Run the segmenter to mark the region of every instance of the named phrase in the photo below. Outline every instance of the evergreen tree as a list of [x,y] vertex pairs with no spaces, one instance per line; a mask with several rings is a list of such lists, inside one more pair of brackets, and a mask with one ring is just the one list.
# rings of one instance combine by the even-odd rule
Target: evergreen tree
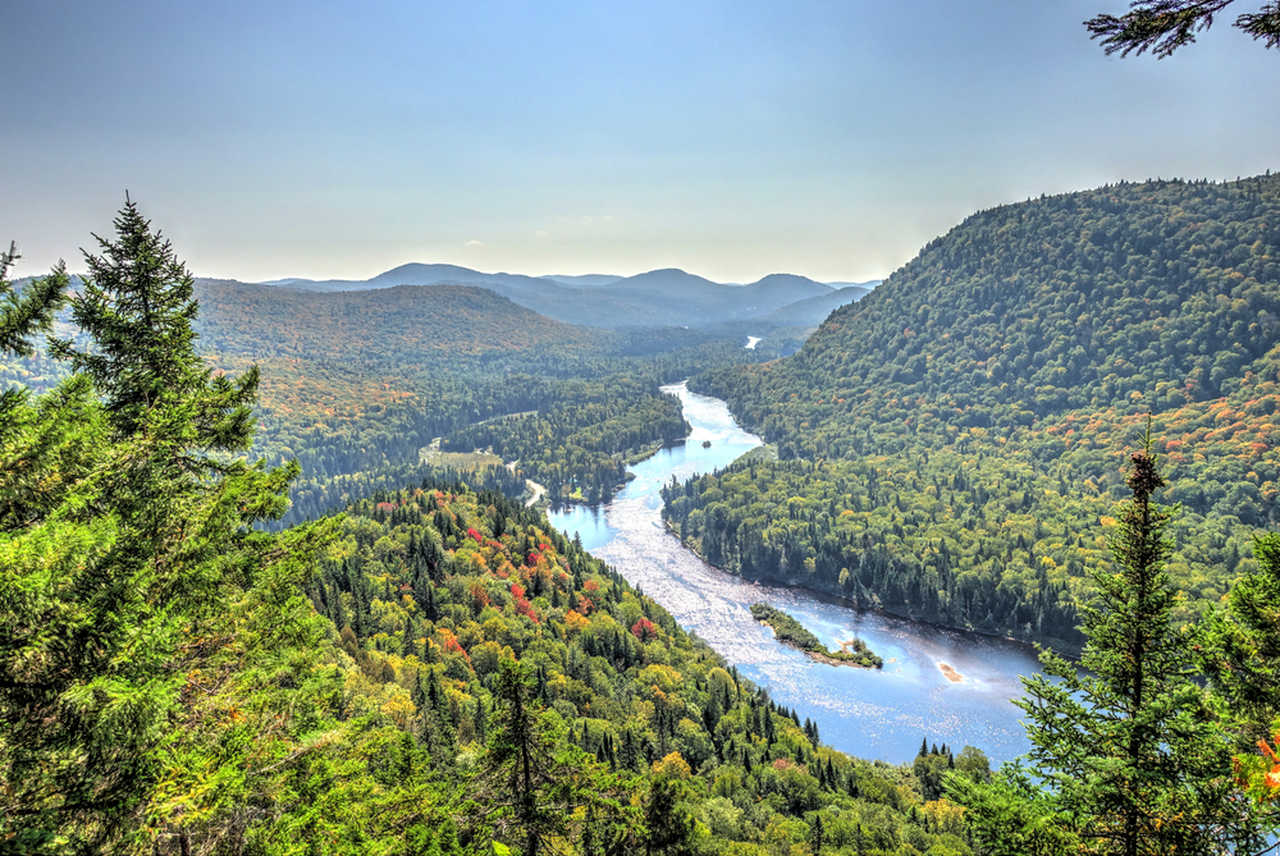
[[69,280],[63,266],[60,262],[48,276],[33,280],[19,294],[7,279],[8,269],[20,257],[13,243],[7,252],[0,252],[0,321],[0,352],[28,356],[34,352],[33,335],[50,328],[54,313],[61,304]]
[[[1167,57],[1180,48],[1194,42],[1198,31],[1208,30],[1217,15],[1235,0],[1134,0],[1127,12],[1119,16],[1100,14],[1084,23],[1092,38],[1101,40],[1107,54],[1119,53],[1124,57],[1131,53],[1141,54],[1150,50],[1159,58]],[[1270,48],[1280,46],[1280,5],[1270,1],[1255,12],[1240,13],[1233,25]]]
[[1264,822],[1259,833],[1260,840],[1280,827],[1280,806],[1274,798],[1280,791],[1280,760],[1259,754],[1259,741],[1280,742],[1280,654],[1280,532],[1260,535],[1253,546],[1258,569],[1244,576],[1232,588],[1225,610],[1212,610],[1205,621],[1208,639],[1203,650],[1203,665],[1217,699],[1222,719],[1228,723],[1242,777],[1255,783],[1265,798],[1258,807]]
[[[1041,778],[1048,794],[1032,813],[1040,818],[1051,816],[1079,836],[1079,852],[1122,855],[1225,852],[1248,825],[1233,794],[1233,782],[1226,743],[1208,708],[1205,692],[1196,684],[1190,633],[1176,628],[1171,613],[1176,597],[1163,566],[1171,546],[1165,535],[1170,513],[1151,500],[1162,484],[1148,441],[1146,451],[1132,455],[1128,485],[1132,493],[1112,542],[1115,570],[1093,570],[1097,598],[1083,609],[1086,643],[1079,666],[1047,650],[1040,656],[1045,674],[1023,679],[1027,695],[1017,703],[1026,713],[1033,774]],[[1018,787],[1007,787],[1001,800],[969,802],[978,826],[992,823],[981,815],[996,808],[1013,818],[1028,807],[1010,810],[1010,803],[1029,791],[1024,779]]]
[[1225,610],[1212,611],[1206,620],[1209,638],[1205,647],[1204,666],[1213,686],[1241,731],[1243,742],[1251,747],[1260,736],[1270,736],[1273,722],[1280,716],[1280,533],[1268,533],[1256,538],[1254,552],[1258,565],[1257,570],[1244,576],[1233,586]]
[[84,253],[88,273],[81,293],[71,299],[72,320],[94,341],[91,350],[76,350],[71,340],[54,340],[52,353],[71,362],[75,370],[87,374],[102,397],[120,437],[140,432],[156,408],[166,401],[184,405],[182,414],[190,423],[190,446],[207,450],[232,451],[247,449],[253,430],[251,411],[259,379],[256,366],[237,380],[213,374],[196,353],[192,324],[199,310],[193,295],[193,277],[158,230],[154,230],[128,197],[114,221],[116,235],[110,240],[94,235],[102,255]]
[[522,845],[524,856],[559,850],[567,841],[584,840],[582,825],[587,817],[595,818],[594,828],[588,838],[594,846],[609,852],[626,852],[640,830],[637,810],[626,802],[632,788],[572,742],[555,714],[544,711],[530,685],[530,676],[518,662],[506,658],[500,662],[495,689],[496,711],[489,729],[488,766],[480,799],[495,808],[491,821],[503,839]]
[[[138,816],[161,769],[161,747],[178,745],[201,729],[173,728],[189,699],[181,695],[184,669],[205,653],[195,643],[218,620],[229,597],[263,582],[280,605],[283,579],[295,579],[325,526],[275,536],[253,531],[252,524],[283,512],[294,467],[268,470],[224,454],[247,446],[251,435],[249,413],[257,373],[236,382],[210,376],[192,349],[190,276],[129,202],[117,218],[117,241],[101,241],[105,258],[89,258],[94,278],[73,302],[73,313],[93,342],[91,352],[73,352],[68,341],[56,347],[84,371],[33,402],[24,395],[8,396],[0,431],[0,782],[0,846],[24,852],[117,850],[124,836],[139,834]],[[166,837],[187,843],[189,805],[147,815]],[[44,310],[29,313],[7,346],[17,347],[49,318]]]

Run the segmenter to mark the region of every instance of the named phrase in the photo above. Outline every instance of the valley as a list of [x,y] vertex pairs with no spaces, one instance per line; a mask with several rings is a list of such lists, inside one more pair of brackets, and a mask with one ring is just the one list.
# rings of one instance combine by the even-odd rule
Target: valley
[[1079,3],[563,2],[7,3],[0,34],[7,97],[0,213],[0,856],[1280,856],[1280,110],[1275,109],[1280,0],[1083,0]]
[[[748,582],[711,566],[682,546],[662,523],[661,488],[721,469],[760,444],[760,438],[740,429],[722,401],[690,392],[683,384],[663,388],[680,399],[691,431],[685,440],[632,467],[635,477],[609,504],[598,508],[576,505],[549,514],[550,521],[568,537],[578,537],[585,549],[611,564],[625,579],[662,605],[681,623],[772,696],[817,723],[826,743],[853,756],[897,763],[910,762],[922,736],[956,746],[974,745],[996,761],[1010,760],[1027,749],[1017,709],[1008,701],[1020,692],[1019,676],[1037,672],[1035,653],[1023,646],[999,640],[949,631],[879,613],[855,610],[850,604],[798,588]],[[763,601],[787,612],[833,650],[855,635],[885,661],[878,671],[823,664],[779,640],[753,617],[750,606]],[[940,664],[953,664],[967,679],[958,685],[948,680]]]
[[[797,847],[818,828],[828,849],[969,853],[967,812],[1004,787],[1022,812],[1039,805],[1005,766],[1039,745],[1025,721],[1088,690],[1098,660],[1096,591],[1128,596],[1105,568],[1130,566],[1123,540],[1163,516],[1133,512],[1140,470],[1157,454],[1180,508],[1158,550],[1170,549],[1155,626],[1209,685],[1178,697],[1252,692],[1234,728],[1251,735],[1266,720],[1271,663],[1246,630],[1280,558],[1260,529],[1275,519],[1277,363],[1280,180],[1268,176],[1224,184],[1153,182],[1030,201],[973,215],[868,294],[791,296],[829,286],[777,275],[748,287],[693,282],[685,272],[506,284],[537,310],[451,269],[461,283],[401,284],[412,265],[366,289],[339,283],[198,281],[176,267],[168,300],[178,382],[156,401],[132,389],[134,375],[94,349],[146,342],[145,314],[127,338],[110,333],[102,279],[63,277],[72,309],[45,309],[61,361],[11,345],[1,365],[8,556],[42,556],[13,602],[9,668],[31,669],[43,691],[10,696],[25,736],[1,745],[30,792],[97,786],[93,768],[40,766],[54,747],[95,741],[56,710],[101,668],[130,693],[154,677],[154,712],[128,722],[165,731],[165,775],[135,773],[151,812],[143,834],[221,841],[234,834],[239,792],[272,807],[253,833],[318,841],[366,836],[390,848],[408,830],[423,852],[474,853],[529,828],[548,839],[638,847],[662,830],[709,853],[727,842],[749,854],[770,828]],[[600,312],[633,312],[659,326],[572,323],[542,302],[557,287],[591,293]],[[1216,747],[1209,764],[1249,765],[1224,725],[1203,714],[1189,747]],[[327,775],[333,817],[304,821],[289,792]],[[136,676],[125,650],[140,625],[156,626],[155,655]],[[506,791],[528,794],[525,814],[471,812]],[[513,779],[512,747],[537,747],[527,784]],[[39,810],[51,828],[88,829],[55,806]],[[140,465],[134,451],[157,443],[190,450],[174,462],[161,448]],[[785,307],[831,311],[815,328]],[[753,302],[739,311],[717,303],[725,292]],[[227,769],[225,784],[205,784],[212,766]],[[122,222],[149,239],[129,206]]]

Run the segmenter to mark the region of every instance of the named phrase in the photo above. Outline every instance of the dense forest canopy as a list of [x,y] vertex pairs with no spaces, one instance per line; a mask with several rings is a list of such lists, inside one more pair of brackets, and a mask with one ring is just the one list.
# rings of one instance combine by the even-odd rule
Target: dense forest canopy
[[[625,479],[626,461],[682,435],[684,426],[677,404],[657,388],[708,367],[769,358],[773,343],[746,351],[736,330],[639,329],[616,331],[583,328],[549,319],[487,290],[470,286],[392,287],[375,290],[317,293],[282,287],[196,279],[192,289],[203,310],[192,322],[198,349],[217,369],[237,372],[259,365],[262,378],[256,413],[262,424],[254,446],[271,461],[297,460],[302,468],[284,524],[313,518],[371,492],[446,473],[421,461],[421,451],[439,437],[447,449],[489,448],[520,465],[507,472],[461,473],[473,483],[521,495],[527,477],[546,486],[550,500],[607,500]],[[0,356],[0,385],[46,389],[68,372],[62,363],[37,353]],[[513,414],[539,415],[536,423],[510,422],[496,435],[485,425]],[[75,326],[67,319],[58,325],[59,336],[75,337]],[[72,292],[83,286],[72,276]]]
[[[44,394],[13,388],[0,401],[0,853],[413,854],[766,854],[799,851],[968,853],[959,809],[909,769],[854,760],[820,745],[817,726],[778,706],[613,571],[553,530],[542,513],[498,494],[432,483],[366,498],[343,515],[269,534],[257,525],[282,515],[296,463],[274,469],[248,456],[258,369],[235,376],[212,372],[195,350],[193,278],[130,201],[89,263],[92,276],[70,302],[84,338],[56,340],[53,350],[79,371]],[[38,288],[14,292],[5,282],[4,347],[20,348],[49,323],[68,281],[60,270]],[[965,773],[976,786],[989,776],[985,761],[973,753]]]
[[781,578],[943,623],[1035,639],[1074,641],[1083,567],[1106,554],[1095,524],[1112,519],[1112,504],[1123,498],[1122,457],[1152,413],[1157,451],[1166,455],[1170,500],[1182,506],[1175,525],[1186,548],[1170,569],[1192,604],[1216,601],[1249,559],[1248,531],[1275,521],[1280,490],[1280,444],[1274,417],[1280,391],[1280,176],[1261,176],[1227,183],[1154,181],[1044,198],[978,212],[941,237],[860,302],[836,310],[794,357],[758,366],[720,371],[695,379],[695,386],[727,398],[735,414],[779,449],[779,462],[745,462],[668,493],[671,524],[712,561],[751,576]]

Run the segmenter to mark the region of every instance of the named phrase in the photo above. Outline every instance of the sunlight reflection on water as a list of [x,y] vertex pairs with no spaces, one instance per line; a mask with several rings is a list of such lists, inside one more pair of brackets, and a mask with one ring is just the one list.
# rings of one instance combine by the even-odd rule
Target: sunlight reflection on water
[[[665,449],[631,469],[637,477],[605,508],[572,507],[549,515],[553,523],[567,534],[579,533],[585,546],[670,611],[683,627],[697,634],[749,678],[766,687],[776,700],[818,723],[824,742],[854,755],[897,763],[912,760],[923,738],[958,749],[967,743],[980,747],[996,762],[1024,752],[1028,745],[1012,698],[1022,694],[1018,676],[1036,671],[1036,659],[1028,648],[999,640],[953,632],[890,617],[858,611],[801,590],[754,584],[709,566],[681,545],[662,525],[660,489],[675,476],[680,480],[726,466],[761,441],[738,427],[722,400],[691,393],[681,384],[663,388],[681,399],[692,432],[684,445]],[[886,661],[882,671],[821,664],[775,641],[770,630],[752,619],[748,605],[762,600],[790,613],[830,647],[857,635]],[[963,679],[952,683],[939,666],[948,663]]]

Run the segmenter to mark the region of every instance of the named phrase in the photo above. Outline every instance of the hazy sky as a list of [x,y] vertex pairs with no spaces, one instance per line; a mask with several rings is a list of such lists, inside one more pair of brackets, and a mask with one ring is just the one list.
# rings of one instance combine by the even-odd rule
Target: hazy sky
[[0,240],[15,239],[24,255],[17,274],[38,273],[63,256],[75,268],[91,231],[105,232],[127,189],[198,274],[253,280],[285,276],[366,277],[409,260],[530,273],[634,272],[676,265],[716,279],[746,281],[777,270],[848,281],[884,276],[976,208],[1125,178],[1234,177],[1280,167],[1280,51],[1268,51],[1221,20],[1193,46],[1166,60],[1107,58],[1079,23],[1098,11],[1121,11],[1128,0],[837,0],[833,2],[476,2],[73,2],[8,0],[0,17],[0,63],[5,115],[0,124]]

